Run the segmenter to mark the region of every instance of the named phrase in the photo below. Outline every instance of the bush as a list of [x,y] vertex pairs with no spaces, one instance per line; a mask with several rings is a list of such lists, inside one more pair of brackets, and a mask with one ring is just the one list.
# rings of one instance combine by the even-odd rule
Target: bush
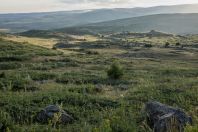
[[178,42],[177,41],[176,46],[180,46],[181,44]]
[[109,78],[112,79],[120,79],[123,75],[123,70],[119,63],[118,62],[114,62],[111,66],[109,70],[107,72]]
[[150,44],[145,44],[144,46],[145,48],[149,48],[154,47]]
[[86,53],[90,55],[97,55],[100,54],[96,51],[87,51]]
[[165,44],[165,48],[169,48],[170,44],[171,43],[167,42]]
[[52,47],[53,50],[57,50],[57,47],[55,46]]

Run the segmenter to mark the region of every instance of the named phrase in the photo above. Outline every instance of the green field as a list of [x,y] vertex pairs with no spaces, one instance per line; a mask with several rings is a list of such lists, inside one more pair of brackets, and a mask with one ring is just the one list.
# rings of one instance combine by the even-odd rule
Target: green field
[[[7,131],[26,132],[48,131],[89,132],[147,132],[151,131],[146,124],[145,115],[143,111],[146,102],[153,100],[184,109],[187,114],[193,117],[193,126],[186,127],[186,132],[197,132],[198,128],[198,89],[198,35],[184,36],[167,36],[167,34],[162,34],[162,36],[143,36],[140,34],[139,38],[133,34],[112,34],[105,36],[85,36],[86,40],[79,40],[83,36],[74,37],[72,42],[69,47],[60,49],[56,48],[52,49],[52,46],[46,46],[44,40],[39,38],[35,42],[33,38],[21,37],[25,40],[20,41],[16,39],[1,36],[0,43],[0,120],[5,122]],[[47,124],[42,124],[36,121],[35,117],[38,112],[47,106],[55,104],[60,106],[74,117],[74,121],[71,124],[52,126],[52,121]],[[123,77],[119,79],[110,79],[107,75],[107,71],[114,61],[119,62],[123,69],[124,73]],[[59,39],[62,43],[64,38],[58,37],[52,39]],[[40,41],[44,43],[39,45]]]

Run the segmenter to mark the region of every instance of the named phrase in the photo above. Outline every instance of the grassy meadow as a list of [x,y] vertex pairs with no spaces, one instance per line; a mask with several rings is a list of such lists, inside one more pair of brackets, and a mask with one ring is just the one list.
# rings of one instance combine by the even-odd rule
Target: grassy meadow
[[[55,43],[64,41],[63,39],[57,38],[46,39],[40,38],[5,36],[2,35],[0,39],[0,122],[3,121],[7,125],[6,131],[22,132],[35,132],[39,131],[52,132],[77,132],[75,131],[85,132],[152,132],[146,124],[144,106],[147,101],[153,100],[184,109],[193,119],[193,126],[186,127],[186,132],[197,132],[198,130],[198,91],[198,36],[163,36],[141,37],[137,38],[132,35],[115,34],[104,36],[71,36],[73,39],[69,47],[65,48],[52,48]],[[51,125],[53,121],[51,121],[47,124],[41,124],[35,121],[35,117],[38,112],[50,104],[54,104],[60,106],[74,117],[74,122],[66,125],[59,125],[55,127]],[[110,79],[107,75],[107,71],[114,61],[119,62],[124,71],[123,77],[119,79]]]

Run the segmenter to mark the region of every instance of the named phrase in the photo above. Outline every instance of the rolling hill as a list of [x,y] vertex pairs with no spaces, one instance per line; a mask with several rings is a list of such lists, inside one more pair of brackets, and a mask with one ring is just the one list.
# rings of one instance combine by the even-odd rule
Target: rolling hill
[[198,28],[194,28],[198,26],[198,14],[194,13],[196,14],[162,14],[152,15],[137,17],[130,18],[103,22],[99,23],[89,24],[82,26],[73,27],[60,29],[56,31],[68,33],[77,33],[76,31],[80,32],[78,33],[82,33],[84,32],[96,34],[97,33],[110,33],[127,31],[132,32],[147,32],[151,30],[155,30],[169,33],[178,34],[198,34]]
[[0,14],[0,29],[3,29],[3,31],[17,32],[21,32],[34,29],[46,30],[59,28],[77,26],[91,23],[95,23],[114,20],[127,18],[143,16],[148,15],[160,14],[181,13],[198,13],[198,4],[193,4],[195,5],[181,5],[167,6],[163,6],[144,8],[129,8],[123,9],[125,8],[115,9],[99,9],[93,10],[71,11],[50,12],[46,13],[34,13],[12,14]]

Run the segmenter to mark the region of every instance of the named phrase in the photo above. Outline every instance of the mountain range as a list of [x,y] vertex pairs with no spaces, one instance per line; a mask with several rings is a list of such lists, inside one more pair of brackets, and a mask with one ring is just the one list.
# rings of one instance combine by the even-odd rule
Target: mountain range
[[[122,21],[123,20],[117,20],[120,19],[124,19],[123,21],[130,21],[135,20],[132,23],[133,26],[129,29],[134,28],[134,23],[137,23],[138,27],[143,28],[145,27],[138,26],[145,22],[146,24],[146,21],[151,22],[151,20],[145,20],[147,17],[147,19],[155,17],[155,19],[153,20],[161,20],[169,14],[182,13],[198,13],[198,4],[193,4],[191,5],[180,5],[166,6],[162,6],[143,8],[128,8],[106,9],[87,10],[73,11],[64,11],[56,12],[38,13],[34,13],[4,14],[0,14],[0,29],[7,29],[11,32],[21,32],[34,29],[35,30],[39,29],[40,30],[49,30],[67,27],[73,27],[77,26],[90,24],[95,23],[100,23],[99,26],[102,25],[108,25],[107,21],[116,22],[112,26],[116,25]],[[146,27],[145,30],[150,29],[154,23],[156,25],[156,21],[149,26],[149,28]],[[142,29],[134,29],[134,31],[145,31]],[[193,17],[196,15],[192,14],[191,14],[188,19]],[[180,18],[186,15],[180,15],[178,16],[181,20],[183,18]],[[137,19],[143,20],[140,24]],[[168,22],[169,16],[168,18],[164,18]],[[196,32],[196,29],[193,29],[193,32]],[[156,14],[164,14],[161,16]],[[170,17],[175,17],[175,15],[174,15]],[[194,17],[193,20],[197,20]],[[182,33],[184,32],[182,31],[178,31]],[[95,26],[93,25],[95,24],[91,25],[89,26]],[[126,19],[126,18],[130,18],[131,19]],[[116,20],[117,21],[112,21],[112,20]],[[105,22],[106,23],[101,23],[101,22]],[[158,25],[156,26],[161,26],[162,25]],[[156,17],[160,17],[158,19]],[[118,27],[116,28],[120,28],[122,27]],[[125,30],[124,27],[123,30]]]
[[59,29],[55,31],[68,33],[72,34],[79,33],[88,33],[93,34],[100,33],[104,33],[125,32],[149,32],[147,31],[153,30],[165,32],[175,34],[198,34],[198,28],[196,28],[198,25],[198,13],[190,13],[186,14],[162,14],[152,15],[122,19],[116,20],[98,23],[89,24],[81,26],[72,27]]

